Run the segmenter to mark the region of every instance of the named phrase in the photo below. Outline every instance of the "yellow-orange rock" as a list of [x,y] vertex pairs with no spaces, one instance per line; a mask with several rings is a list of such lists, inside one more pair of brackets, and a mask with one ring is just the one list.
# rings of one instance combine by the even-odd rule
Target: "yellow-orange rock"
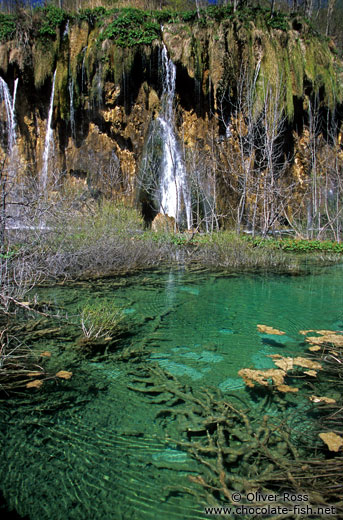
[[174,217],[172,217],[158,213],[154,219],[151,226],[153,231],[156,232],[175,232],[177,231],[177,227],[176,222]]

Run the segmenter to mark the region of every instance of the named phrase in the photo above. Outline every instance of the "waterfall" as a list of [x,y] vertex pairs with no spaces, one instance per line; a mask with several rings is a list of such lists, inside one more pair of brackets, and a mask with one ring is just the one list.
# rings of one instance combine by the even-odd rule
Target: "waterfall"
[[102,79],[102,75],[103,69],[101,61],[97,67],[97,71],[93,79],[93,84],[94,96],[92,102],[93,109],[94,108],[102,106],[103,86]]
[[83,54],[82,64],[81,73],[81,91],[83,92],[85,85],[85,77],[86,75],[85,70],[85,66],[86,52],[88,48],[88,46],[87,46],[83,48],[81,53]]
[[160,213],[174,217],[179,224],[182,218],[182,213],[184,210],[188,229],[192,227],[191,203],[185,168],[182,159],[174,129],[174,114],[173,107],[175,94],[176,74],[176,68],[172,60],[168,58],[167,49],[163,44],[162,55],[163,85],[162,102],[162,110],[157,120],[159,124],[162,140],[162,169],[160,181]]
[[49,110],[47,122],[45,140],[43,158],[43,165],[41,175],[41,186],[42,192],[45,191],[47,183],[48,175],[48,167],[49,159],[51,144],[53,137],[53,131],[51,126],[53,113],[53,107],[55,86],[56,70],[55,70],[53,78],[52,90],[51,93]]
[[72,77],[69,81],[69,86],[68,84],[70,99],[70,120],[71,132],[73,140],[75,140],[76,136],[75,125],[75,116],[73,99],[74,85]]
[[6,112],[7,122],[7,142],[8,152],[10,156],[16,143],[16,133],[15,110],[15,104],[17,88],[18,83],[18,79],[15,80],[14,86],[13,99],[12,98],[7,84],[0,76],[0,102],[4,102]]
[[69,34],[69,20],[68,18],[66,25],[63,35],[63,38],[67,37]]
[[17,94],[18,81],[18,78],[17,77],[14,83],[13,100],[12,105],[13,117],[15,113],[16,96]]

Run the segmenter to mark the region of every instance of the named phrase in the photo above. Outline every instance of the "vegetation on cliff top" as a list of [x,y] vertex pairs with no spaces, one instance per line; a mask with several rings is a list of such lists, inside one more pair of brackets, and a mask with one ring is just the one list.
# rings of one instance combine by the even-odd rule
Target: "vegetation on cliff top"
[[[253,0],[242,0],[229,2],[225,0],[78,0],[77,4],[74,0],[2,0],[0,10],[7,13],[15,13],[24,8],[31,11],[36,7],[43,6],[56,6],[64,9],[67,13],[88,12],[89,20],[96,18],[97,14],[115,8],[132,7],[150,12],[169,12],[173,18],[176,12],[186,12],[186,18],[201,18],[205,9],[210,8],[220,18],[220,8],[224,7],[231,3],[234,9],[260,7],[264,7],[270,14],[271,23],[275,23],[279,28],[282,21],[276,20],[278,12],[287,13],[297,13],[302,15],[312,22],[315,28],[322,34],[330,35],[341,50],[343,44],[341,28],[343,5],[342,0],[330,0],[326,2],[319,2],[315,4],[312,0],[304,2],[297,0],[286,2],[282,0],[264,0],[257,2]],[[166,17],[162,13],[163,21]]]
[[294,13],[288,15],[281,12],[271,13],[270,8],[254,7],[243,7],[236,10],[230,5],[220,6],[216,4],[200,10],[193,10],[177,11],[169,9],[157,10],[142,10],[130,7],[114,8],[97,7],[92,9],[88,8],[72,13],[63,10],[50,4],[45,7],[36,7],[32,14],[21,11],[10,14],[0,13],[0,41],[10,40],[23,30],[32,38],[41,37],[55,37],[58,30],[64,30],[67,21],[74,22],[86,21],[94,27],[97,23],[102,29],[99,41],[109,38],[114,39],[117,45],[125,47],[142,44],[150,44],[155,39],[161,37],[161,24],[179,23],[196,24],[204,27],[225,20],[242,23],[248,29],[250,21],[258,25],[262,23],[266,27],[285,31],[296,27],[307,34],[318,35],[308,20]]
[[[329,40],[318,33],[309,21],[298,13],[271,12],[269,8],[255,7],[243,7],[235,9],[230,5],[211,5],[204,9],[179,11],[170,9],[156,10],[142,10],[130,7],[114,8],[97,7],[92,9],[88,8],[74,12],[68,12],[50,4],[45,7],[37,7],[30,13],[21,10],[11,14],[0,14],[0,42],[12,40],[11,46],[20,49],[27,56],[29,42],[32,48],[35,82],[35,87],[40,87],[52,73],[57,61],[63,59],[62,43],[69,34],[83,23],[88,24],[89,41],[85,65],[89,62],[112,61],[102,44],[108,40],[113,46],[125,49],[141,45],[151,45],[153,41],[162,40],[162,25],[166,26],[167,33],[174,26],[177,33],[184,34],[185,27],[193,33],[190,55],[196,63],[196,74],[199,80],[207,65],[201,61],[205,51],[203,38],[211,39],[211,47],[229,47],[229,52],[236,65],[245,60],[252,76],[256,67],[262,65],[256,87],[257,97],[263,97],[263,78],[272,83],[282,81],[285,85],[285,112],[291,120],[294,113],[293,96],[302,97],[305,81],[310,81],[316,92],[323,88],[326,104],[332,108],[342,97],[337,79],[339,66],[335,56],[335,49]],[[115,79],[120,66],[114,62],[112,68]],[[200,36],[199,31],[208,31],[207,35]],[[232,83],[232,78],[221,78],[225,81]],[[76,67],[72,62],[72,74]],[[109,68],[108,62],[104,70]],[[243,52],[244,56],[237,55]],[[5,63],[9,60],[0,60]]]

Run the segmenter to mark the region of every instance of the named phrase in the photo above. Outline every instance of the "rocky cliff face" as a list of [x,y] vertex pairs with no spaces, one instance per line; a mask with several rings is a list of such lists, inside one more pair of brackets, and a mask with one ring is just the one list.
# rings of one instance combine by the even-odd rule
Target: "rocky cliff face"
[[[207,163],[209,168],[215,168],[222,199],[235,199],[232,189],[219,180],[229,158],[219,148],[226,139],[234,149],[235,130],[229,121],[239,116],[237,108],[251,94],[251,118],[256,120],[265,107],[266,85],[271,96],[275,97],[284,121],[283,150],[294,166],[298,157],[298,176],[301,165],[297,145],[308,119],[308,108],[316,95],[323,115],[340,106],[342,93],[336,57],[330,43],[313,36],[301,22],[295,20],[288,30],[267,27],[263,19],[247,23],[238,19],[215,21],[208,25],[179,23],[165,25],[160,40],[156,39],[151,45],[139,45],[126,48],[116,45],[116,40],[99,38],[103,29],[86,21],[70,22],[53,37],[25,42],[9,41],[0,45],[0,73],[12,94],[16,77],[18,82],[15,106],[17,145],[22,170],[30,173],[38,179],[42,172],[53,77],[56,72],[52,119],[53,141],[49,154],[49,185],[58,178],[73,178],[77,182],[87,182],[94,194],[102,192],[106,195],[116,192],[134,201],[140,188],[137,179],[151,123],[159,114],[163,89],[161,50],[163,42],[176,66],[175,119],[179,141],[190,168],[196,150],[198,162]],[[4,154],[7,144],[5,114],[3,109],[3,117],[1,147]],[[216,165],[211,163],[215,155]]]

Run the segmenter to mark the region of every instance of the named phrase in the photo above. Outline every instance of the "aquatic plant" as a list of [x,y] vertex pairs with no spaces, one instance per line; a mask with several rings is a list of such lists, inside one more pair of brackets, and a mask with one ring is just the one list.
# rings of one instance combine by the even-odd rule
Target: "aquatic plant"
[[231,269],[240,268],[246,270],[267,269],[276,270],[281,269],[295,271],[299,269],[299,263],[295,258],[290,259],[281,251],[275,250],[271,250],[266,247],[259,250],[254,249],[250,244],[233,233],[227,232],[218,232],[205,237],[200,236],[193,239],[194,244],[193,248],[194,252],[193,260],[209,267],[219,266],[224,268]]
[[83,334],[85,339],[92,340],[108,337],[110,339],[120,331],[122,330],[122,323],[125,316],[121,307],[112,302],[106,302],[98,301],[100,302],[89,303],[83,306],[80,315],[80,321]]

